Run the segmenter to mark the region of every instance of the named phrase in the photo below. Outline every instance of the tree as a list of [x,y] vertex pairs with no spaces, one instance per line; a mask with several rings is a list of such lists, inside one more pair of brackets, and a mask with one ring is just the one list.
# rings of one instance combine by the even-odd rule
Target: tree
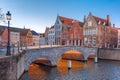
[[4,22],[3,23],[5,22],[5,17],[3,13],[2,14],[2,9],[0,7],[0,23]]

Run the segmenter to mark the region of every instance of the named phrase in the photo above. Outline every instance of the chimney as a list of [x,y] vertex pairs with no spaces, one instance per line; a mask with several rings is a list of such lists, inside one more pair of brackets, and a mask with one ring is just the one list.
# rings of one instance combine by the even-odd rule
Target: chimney
[[113,28],[115,28],[115,24],[113,24]]
[[111,16],[107,15],[107,25],[110,26],[111,26],[110,21],[110,17]]
[[84,24],[86,21],[86,16],[84,16]]

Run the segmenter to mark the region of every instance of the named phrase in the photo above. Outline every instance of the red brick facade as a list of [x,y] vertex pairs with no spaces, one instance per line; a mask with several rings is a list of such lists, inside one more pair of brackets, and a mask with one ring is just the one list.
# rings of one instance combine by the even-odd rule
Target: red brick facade
[[83,35],[83,28],[82,30],[83,23],[75,20],[74,20],[70,23],[69,24],[71,25],[66,25],[64,24],[62,28],[62,32],[61,34],[62,38],[61,36],[62,45],[82,45]]
[[105,19],[94,16],[90,13],[89,13],[88,17],[84,19],[85,21],[83,29],[84,37],[84,44],[85,46],[94,47],[116,47],[117,45],[117,33],[116,28],[112,27],[111,24],[109,15],[107,15],[107,19]]

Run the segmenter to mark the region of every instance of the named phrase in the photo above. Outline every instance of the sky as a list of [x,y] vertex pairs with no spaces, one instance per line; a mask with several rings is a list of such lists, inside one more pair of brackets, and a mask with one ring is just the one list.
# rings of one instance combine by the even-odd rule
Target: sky
[[[110,15],[111,23],[116,25],[116,27],[120,27],[120,9],[119,4],[120,6],[120,0],[0,0],[0,8],[2,8],[3,13],[6,14],[8,10],[12,14],[11,25],[9,26],[15,27],[24,28],[25,25],[25,28],[30,28],[31,30],[35,30],[37,32],[42,33],[44,32],[46,27],[51,27],[55,23],[57,16],[58,15],[70,18],[76,19],[83,22],[83,18],[84,16],[88,16],[89,12],[92,12],[93,15],[96,16],[106,19],[106,15]],[[6,25],[8,24],[3,24]],[[1,22],[0,24],[2,24]]]

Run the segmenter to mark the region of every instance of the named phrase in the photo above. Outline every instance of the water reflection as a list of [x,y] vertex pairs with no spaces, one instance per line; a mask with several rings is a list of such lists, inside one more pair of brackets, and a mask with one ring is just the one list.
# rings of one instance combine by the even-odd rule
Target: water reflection
[[44,65],[31,64],[29,69],[28,73],[26,72],[21,79],[22,80],[120,80],[120,62],[118,61],[112,61],[100,60],[98,61],[100,62],[96,63],[95,64],[93,60],[90,60],[86,63],[78,61],[72,61],[72,69],[70,70],[68,70],[67,65],[67,60],[61,59],[58,64],[58,67],[50,68],[52,67],[42,66]]

